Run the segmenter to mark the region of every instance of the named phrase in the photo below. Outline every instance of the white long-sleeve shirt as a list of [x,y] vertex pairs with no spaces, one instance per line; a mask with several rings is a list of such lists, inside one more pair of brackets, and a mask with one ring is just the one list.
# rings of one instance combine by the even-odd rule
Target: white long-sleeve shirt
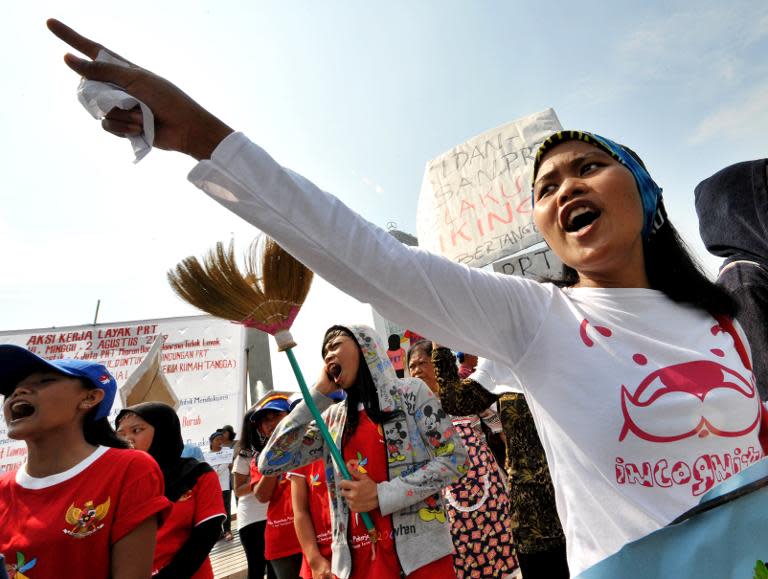
[[549,284],[472,269],[416,248],[405,246],[296,173],[283,168],[242,134],[234,133],[219,145],[210,159],[200,162],[188,178],[229,209],[273,237],[300,261],[345,292],[372,305],[386,317],[446,345],[489,358],[509,366],[526,395],[548,459],[567,543],[569,564],[573,577],[629,542],[658,529],[698,502],[700,496],[713,485],[762,457],[758,437],[759,402],[751,372],[745,368],[730,336],[705,312],[674,303],[659,291],[633,288],[574,288],[561,290]]

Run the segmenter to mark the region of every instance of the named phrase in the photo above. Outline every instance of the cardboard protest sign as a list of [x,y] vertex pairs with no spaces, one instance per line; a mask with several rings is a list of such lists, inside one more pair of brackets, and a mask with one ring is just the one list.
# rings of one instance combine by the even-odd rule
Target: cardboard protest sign
[[561,277],[563,264],[548,246],[542,244],[524,250],[493,263],[492,267],[495,272],[535,279],[539,281],[546,279],[556,279]]
[[161,334],[153,343],[150,349],[139,366],[128,378],[119,391],[121,400],[124,407],[132,406],[144,402],[162,402],[171,406],[176,410],[179,408],[179,400],[162,371],[161,366],[161,350],[165,340]]
[[490,130],[470,139],[427,163],[417,209],[417,231],[420,246],[458,262],[477,267],[481,267],[540,242],[541,238],[532,222],[532,209],[530,200],[531,172],[537,147],[550,135],[562,128],[553,109],[548,109]]

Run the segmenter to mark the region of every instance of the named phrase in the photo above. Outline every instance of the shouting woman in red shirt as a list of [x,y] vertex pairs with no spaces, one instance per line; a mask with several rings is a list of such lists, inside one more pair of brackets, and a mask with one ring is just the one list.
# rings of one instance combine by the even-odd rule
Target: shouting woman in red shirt
[[10,576],[50,577],[85,576],[95,579],[144,579],[150,575],[159,513],[167,512],[169,503],[163,495],[163,479],[157,464],[144,453],[126,449],[128,445],[116,436],[107,419],[115,396],[116,382],[105,367],[95,362],[71,359],[45,360],[19,346],[1,345],[0,350],[0,394],[4,396],[3,412],[9,438],[26,442],[28,454],[27,462],[17,471],[0,475],[0,552],[5,555]]

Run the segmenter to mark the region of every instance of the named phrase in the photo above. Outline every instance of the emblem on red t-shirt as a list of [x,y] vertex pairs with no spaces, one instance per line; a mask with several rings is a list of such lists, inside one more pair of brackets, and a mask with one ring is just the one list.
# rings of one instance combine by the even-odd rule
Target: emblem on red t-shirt
[[105,526],[101,521],[107,516],[110,506],[110,499],[109,496],[105,502],[95,507],[93,500],[87,500],[82,508],[78,508],[72,503],[65,514],[65,520],[72,528],[63,530],[64,533],[75,538],[84,538],[93,534]]

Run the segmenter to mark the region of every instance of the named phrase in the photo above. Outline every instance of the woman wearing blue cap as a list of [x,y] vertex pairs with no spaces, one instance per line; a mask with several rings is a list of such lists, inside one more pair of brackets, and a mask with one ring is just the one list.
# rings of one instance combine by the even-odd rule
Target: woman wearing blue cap
[[98,363],[73,359],[45,360],[19,346],[3,345],[0,349],[0,392],[4,397],[3,411],[9,438],[26,442],[28,455],[26,464],[17,471],[0,476],[0,550],[17,573],[22,571],[31,577],[60,577],[70,572],[94,578],[146,578],[150,574],[158,515],[167,512],[170,504],[163,495],[163,477],[157,465],[146,453],[126,449],[128,445],[116,436],[107,419],[115,396],[116,383],[105,367]]
[[[183,152],[201,161],[188,178],[224,206],[273,237],[306,266],[360,301],[371,303],[382,315],[446,345],[509,365],[525,393],[549,462],[566,539],[570,572],[575,576],[628,543],[664,526],[694,505],[709,488],[764,457],[759,438],[761,407],[754,385],[748,348],[733,318],[736,303],[700,271],[665,214],[660,189],[632,151],[608,139],[578,131],[561,131],[540,146],[533,169],[533,221],[553,251],[567,266],[559,283],[545,283],[468,268],[398,242],[304,178],[278,164],[265,151],[209,113],[172,84],[142,69],[88,61],[67,55],[66,64],[85,77],[126,87],[155,113],[155,145]],[[139,108],[129,111],[110,110],[103,122],[104,129],[124,137],[143,132]],[[94,60],[102,47],[53,20],[49,29]]]
[[241,430],[241,438],[237,441],[234,452],[235,456],[233,466],[233,491],[239,499],[237,506],[237,522],[240,540],[246,556],[248,567],[248,579],[263,579],[266,571],[268,579],[275,579],[275,573],[265,560],[265,533],[268,505],[259,501],[252,492],[250,480],[251,463],[263,447],[262,435],[257,431],[253,419],[258,409],[257,405],[252,405],[244,415]]
[[[292,504],[291,485],[287,474],[273,475],[263,474],[257,465],[255,454],[250,467],[250,483],[253,494],[259,502],[267,504],[267,515],[264,536],[264,555],[278,579],[296,579],[299,575],[302,562],[302,549],[295,531]],[[256,451],[261,452],[272,434],[280,423],[290,412],[290,393],[273,391],[268,393],[256,403],[255,410],[250,419],[256,434]]]

